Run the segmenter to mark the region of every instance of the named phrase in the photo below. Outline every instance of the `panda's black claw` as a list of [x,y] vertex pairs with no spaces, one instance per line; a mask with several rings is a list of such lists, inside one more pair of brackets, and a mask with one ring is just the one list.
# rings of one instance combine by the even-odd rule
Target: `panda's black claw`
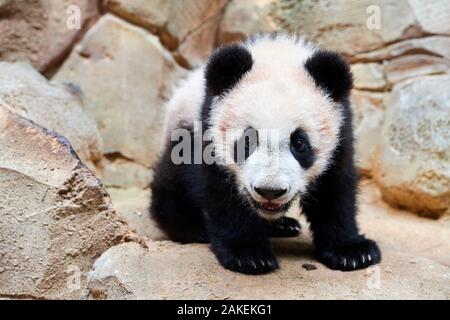
[[340,263],[345,269],[347,265],[347,259],[345,257],[341,257],[340,260],[341,263]]
[[350,271],[365,268],[371,265],[378,264],[381,260],[381,253],[377,244],[372,240],[361,238],[356,241],[336,247],[323,249],[318,251],[319,260],[331,269],[345,271]]
[[214,251],[220,263],[226,268],[233,271],[248,274],[263,274],[271,272],[278,268],[278,262],[270,247],[261,246],[261,247],[252,246],[250,247],[240,246],[238,247],[230,248],[222,247]]
[[259,261],[262,267],[265,267],[266,265],[265,261],[261,259]]
[[268,222],[268,231],[269,237],[297,237],[300,233],[301,227],[298,221],[295,219],[287,217],[283,217],[277,220]]

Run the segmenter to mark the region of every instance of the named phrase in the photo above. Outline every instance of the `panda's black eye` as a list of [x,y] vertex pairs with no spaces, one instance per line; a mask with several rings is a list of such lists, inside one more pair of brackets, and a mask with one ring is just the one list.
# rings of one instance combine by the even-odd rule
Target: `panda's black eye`
[[295,131],[291,133],[290,142],[291,151],[294,157],[304,169],[311,167],[315,160],[315,156],[312,148],[309,141],[308,136],[304,130],[299,128],[295,130]]
[[291,142],[292,146],[293,149],[298,152],[302,152],[306,150],[307,147],[305,142],[301,138],[297,138]]

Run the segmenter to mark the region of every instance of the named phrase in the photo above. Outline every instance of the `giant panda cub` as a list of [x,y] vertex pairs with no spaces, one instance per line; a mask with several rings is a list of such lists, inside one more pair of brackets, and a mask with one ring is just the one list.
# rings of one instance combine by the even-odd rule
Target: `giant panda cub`
[[152,190],[151,215],[170,238],[181,243],[208,242],[219,262],[227,269],[248,274],[259,274],[271,272],[279,267],[269,237],[296,237],[301,230],[297,220],[283,216],[291,205],[300,203],[301,209],[309,220],[318,259],[329,268],[347,271],[365,268],[381,261],[381,254],[377,244],[359,233],[356,221],[357,206],[356,202],[357,180],[353,156],[352,115],[349,105],[352,77],[349,66],[338,53],[322,50],[299,38],[281,34],[256,36],[244,42],[219,48],[211,56],[205,65],[192,72],[169,101],[165,130],[165,150],[156,166]]

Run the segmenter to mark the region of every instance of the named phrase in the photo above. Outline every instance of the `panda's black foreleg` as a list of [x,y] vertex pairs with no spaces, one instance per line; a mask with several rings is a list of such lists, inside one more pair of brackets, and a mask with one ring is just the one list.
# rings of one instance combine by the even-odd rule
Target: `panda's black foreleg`
[[234,186],[226,174],[213,167],[205,169],[206,173],[205,180],[207,184],[205,198],[205,202],[208,219],[207,220],[207,226],[211,241],[211,249],[222,266],[230,270],[246,274],[262,274],[270,272],[278,268],[278,263],[273,251],[267,232],[267,222],[256,214],[248,205],[243,202]]
[[300,223],[295,219],[288,217],[282,217],[272,221],[267,221],[267,225],[268,233],[269,237],[296,237],[300,234],[301,228]]
[[207,232],[202,211],[194,202],[193,195],[196,182],[188,177],[195,176],[196,165],[187,164],[175,165],[170,157],[171,149],[169,145],[160,159],[154,171],[154,177],[151,185],[152,197],[150,211],[151,216],[157,223],[160,228],[168,235],[170,239],[182,243],[190,243],[194,242],[205,243],[209,242],[209,238]]
[[309,221],[313,233],[318,259],[327,266],[332,269],[336,269],[344,271],[350,271],[367,267],[381,261],[381,253],[377,244],[359,233],[356,221],[356,200],[357,178],[353,170],[331,170],[321,177],[316,186],[316,190],[312,192],[311,196],[304,199],[303,206],[303,210]]
[[[229,220],[216,219],[210,226],[211,242],[211,248],[221,265],[230,270],[246,274],[262,274],[270,272],[278,268],[278,263],[272,249],[270,241],[266,234],[264,226],[258,221],[249,221],[252,219],[236,219],[232,217],[233,213],[228,213]],[[225,217],[226,216],[217,212],[217,216]],[[247,212],[240,212],[239,214],[247,215]],[[234,223],[227,223],[233,221]]]

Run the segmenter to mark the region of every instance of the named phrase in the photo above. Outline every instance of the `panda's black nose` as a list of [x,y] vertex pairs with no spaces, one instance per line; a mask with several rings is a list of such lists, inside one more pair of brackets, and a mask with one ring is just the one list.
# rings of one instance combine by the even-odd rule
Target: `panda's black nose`
[[255,192],[259,194],[262,197],[268,200],[273,200],[278,198],[284,195],[287,191],[287,189],[274,189],[262,188],[254,187]]

